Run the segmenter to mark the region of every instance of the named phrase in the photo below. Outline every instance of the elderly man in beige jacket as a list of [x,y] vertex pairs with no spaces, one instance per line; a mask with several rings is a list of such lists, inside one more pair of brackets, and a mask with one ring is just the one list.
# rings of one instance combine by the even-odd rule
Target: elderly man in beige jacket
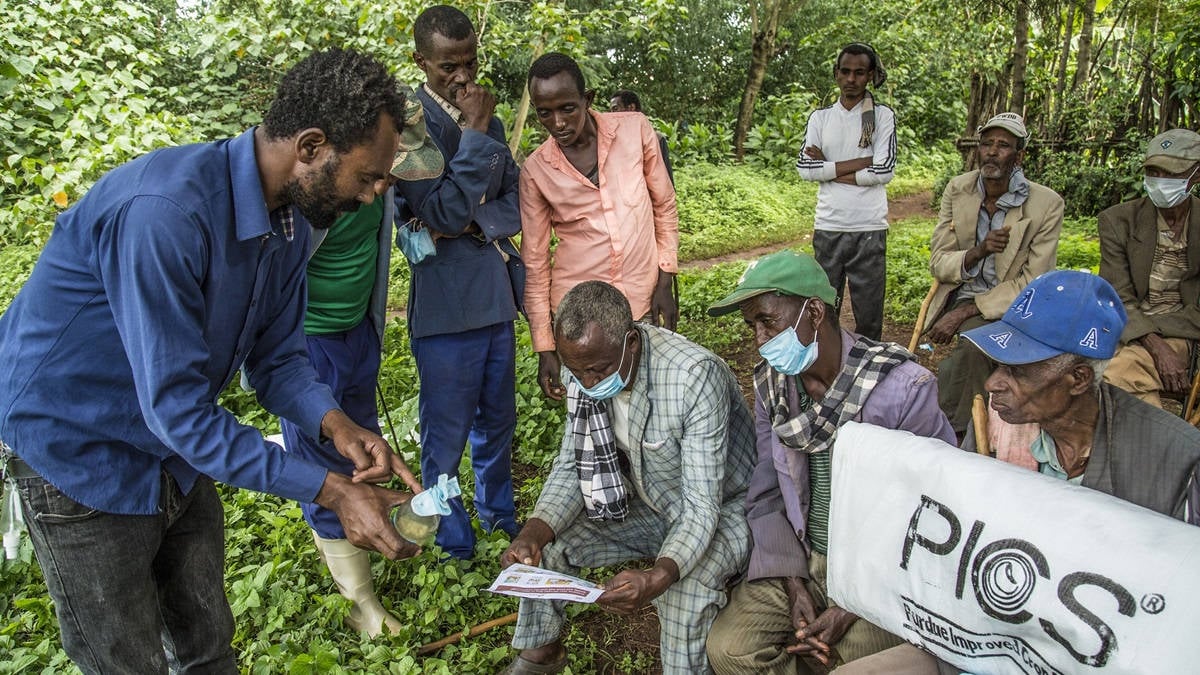
[[[958,333],[998,319],[1030,280],[1054,268],[1063,214],[1063,200],[1055,191],[1026,179],[1021,166],[1029,136],[1020,115],[1001,112],[979,128],[979,169],[953,178],[943,192],[938,223],[932,235],[930,272],[940,285],[929,308],[924,332],[933,343],[950,343]],[[960,339],[951,354],[940,363],[938,371],[939,403],[960,439],[969,424],[973,396],[984,391],[983,385],[993,366],[984,355]]]

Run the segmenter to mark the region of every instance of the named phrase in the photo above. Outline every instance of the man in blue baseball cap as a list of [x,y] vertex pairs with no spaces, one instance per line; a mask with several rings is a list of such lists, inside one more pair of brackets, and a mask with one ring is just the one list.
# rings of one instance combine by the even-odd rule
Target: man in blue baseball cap
[[[1084,272],[1061,270],[1037,276],[1018,296],[1001,320],[961,333],[999,365],[984,385],[991,396],[990,405],[1005,423],[1039,423],[1041,431],[1030,449],[1041,473],[1089,487],[1192,524],[1200,524],[1200,431],[1182,420],[1102,381],[1103,372],[1118,347],[1127,316],[1119,295],[1104,278]],[[973,442],[973,434],[967,433],[967,446]]]

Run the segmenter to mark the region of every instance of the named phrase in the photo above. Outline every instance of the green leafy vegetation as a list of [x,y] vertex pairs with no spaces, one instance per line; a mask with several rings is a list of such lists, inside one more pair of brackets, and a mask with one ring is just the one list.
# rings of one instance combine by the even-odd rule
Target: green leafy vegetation
[[0,313],[7,308],[30,274],[34,265],[41,251],[41,247],[31,244],[25,244],[0,248]]
[[[793,168],[810,111],[837,98],[830,67],[839,44],[863,39],[878,46],[890,76],[877,98],[897,110],[900,156],[890,198],[932,191],[934,209],[944,181],[963,170],[954,140],[973,135],[967,120],[1014,104],[1010,47],[1017,30],[1007,5],[883,0],[866,12],[844,0],[811,0],[783,24],[747,136],[745,164],[732,163],[733,128],[750,58],[749,5],[731,0],[636,0],[505,3],[471,0],[458,4],[482,27],[482,82],[496,92],[505,127],[522,131],[516,155],[523,158],[546,134],[518,118],[527,67],[536,53],[560,49],[578,58],[601,107],[616,87],[637,89],[657,128],[667,135],[677,173],[683,262],[693,262],[781,244],[809,250],[816,186],[799,180]],[[75,203],[106,170],[157,147],[234,135],[259,119],[281,72],[312,49],[339,45],[373,52],[411,84],[422,78],[411,62],[411,20],[429,3],[403,0],[382,11],[366,0],[315,3],[311,0],[175,2],[171,0],[30,0],[5,4],[6,29],[0,38],[0,311],[7,306],[32,269],[57,213]],[[295,503],[222,486],[227,522],[227,591],[237,619],[235,646],[243,673],[379,672],[430,673],[494,672],[509,658],[509,629],[497,629],[424,658],[415,656],[419,645],[515,610],[516,602],[480,590],[496,573],[505,538],[481,534],[475,564],[442,563],[434,549],[411,561],[374,560],[379,595],[407,627],[403,634],[369,641],[342,626],[348,608],[321,565]],[[1200,0],[1164,0],[1160,3],[1098,3],[1090,67],[1081,62],[1082,12],[1067,5],[1038,5],[1028,31],[1029,62],[1024,108],[1035,137],[1026,165],[1030,177],[1061,192],[1068,207],[1057,263],[1064,268],[1098,269],[1095,213],[1139,192],[1142,143],[1160,126],[1197,126],[1195,69],[1200,60]],[[0,673],[77,672],[61,650],[53,607],[27,541],[18,560],[0,563]],[[560,444],[564,408],[541,395],[526,324],[518,322],[517,427],[514,455],[518,507],[528,513]],[[748,336],[738,313],[712,319],[705,308],[733,288],[746,265],[744,259],[681,272],[680,332],[726,357],[746,352]],[[934,218],[912,218],[893,225],[889,236],[887,317],[895,323],[911,323],[929,286],[928,245]],[[394,446],[416,466],[417,380],[402,317],[387,327],[382,368],[385,433],[394,426]],[[568,642],[572,672],[645,672],[657,661],[653,652],[609,646],[626,626],[620,620],[596,633],[595,609],[573,606]],[[220,398],[241,420],[271,434],[279,424],[235,383]],[[398,311],[407,301],[409,267],[395,254],[389,304]],[[465,461],[461,475],[468,503],[473,489]]]
[[797,178],[783,180],[770,173],[744,166],[695,165],[676,172],[678,203],[680,218],[680,261],[686,261],[709,258],[734,251],[760,246],[797,240],[806,233],[811,233],[816,196],[815,184],[802,182]]
[[887,293],[885,299],[885,317],[895,322],[910,324],[915,321],[922,300],[928,291],[932,280],[929,273],[929,243],[937,219],[932,218],[912,218],[893,224],[888,234],[887,251]]

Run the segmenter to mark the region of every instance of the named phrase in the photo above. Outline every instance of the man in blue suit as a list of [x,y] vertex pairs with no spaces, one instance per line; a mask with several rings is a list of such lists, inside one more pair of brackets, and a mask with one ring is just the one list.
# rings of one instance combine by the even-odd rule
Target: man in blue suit
[[[511,466],[511,444],[516,422],[514,322],[522,294],[521,279],[510,279],[510,268],[519,273],[520,261],[508,238],[521,230],[517,190],[518,169],[507,147],[501,121],[494,116],[495,97],[474,82],[478,68],[477,37],[469,18],[459,10],[442,4],[423,11],[414,24],[415,62],[428,78],[416,93],[423,106],[428,134],[445,158],[442,174],[426,180],[404,181],[396,184],[401,246],[410,262],[412,277],[407,310],[411,344],[420,380],[419,409],[422,481],[429,487],[442,473],[456,476],[466,442],[470,441],[475,480],[475,507],[485,529],[516,533]],[[476,539],[461,499],[454,499],[451,515],[442,519],[436,542],[451,556],[470,559]]]

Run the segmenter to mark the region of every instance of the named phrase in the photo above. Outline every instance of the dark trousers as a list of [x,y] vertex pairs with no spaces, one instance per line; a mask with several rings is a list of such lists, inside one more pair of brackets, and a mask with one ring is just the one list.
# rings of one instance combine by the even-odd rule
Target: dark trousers
[[[411,346],[420,381],[419,408],[422,483],[426,486],[435,484],[440,473],[457,476],[467,441],[471,446],[471,462],[475,477],[475,508],[486,530],[502,529],[513,535],[517,533],[511,467],[511,447],[516,424],[515,381],[515,335],[513,322],[502,322],[491,326],[464,332],[411,339]],[[466,559],[472,556],[476,537],[460,496],[451,501],[452,514],[442,517],[435,543],[450,555]]]
[[[353,422],[366,429],[379,432],[376,392],[381,350],[378,336],[369,319],[364,319],[357,327],[342,333],[306,337],[308,353],[319,380],[330,387],[334,398],[343,411]],[[338,474],[352,475],[354,464],[338,452],[331,441],[320,443],[291,422],[281,419],[281,430],[286,450]],[[342,539],[347,536],[335,512],[313,503],[301,503],[301,509],[307,523],[321,537],[327,539]]]
[[841,310],[844,287],[848,281],[856,327],[854,331],[868,338],[878,340],[882,336],[883,309],[886,281],[886,251],[887,229],[864,232],[843,232],[815,230],[813,236],[814,257],[825,271],[837,294],[837,311]]
[[[961,440],[972,418],[972,406],[974,394],[984,394],[984,384],[994,369],[995,363],[968,340],[960,336],[956,337],[955,346],[949,355],[939,363],[937,373],[939,406],[948,417],[957,437]],[[959,327],[959,333],[990,323],[987,319],[977,315],[966,319]],[[954,303],[947,311],[974,299],[965,299]]]
[[184,496],[173,478],[163,471],[159,513],[152,515],[118,515],[105,513],[77,503],[39,476],[17,479],[30,537],[57,613],[64,650],[83,673],[168,673],[225,673],[237,673],[231,642],[235,623],[223,588],[224,542],[223,509],[211,479],[200,475],[190,492]]

